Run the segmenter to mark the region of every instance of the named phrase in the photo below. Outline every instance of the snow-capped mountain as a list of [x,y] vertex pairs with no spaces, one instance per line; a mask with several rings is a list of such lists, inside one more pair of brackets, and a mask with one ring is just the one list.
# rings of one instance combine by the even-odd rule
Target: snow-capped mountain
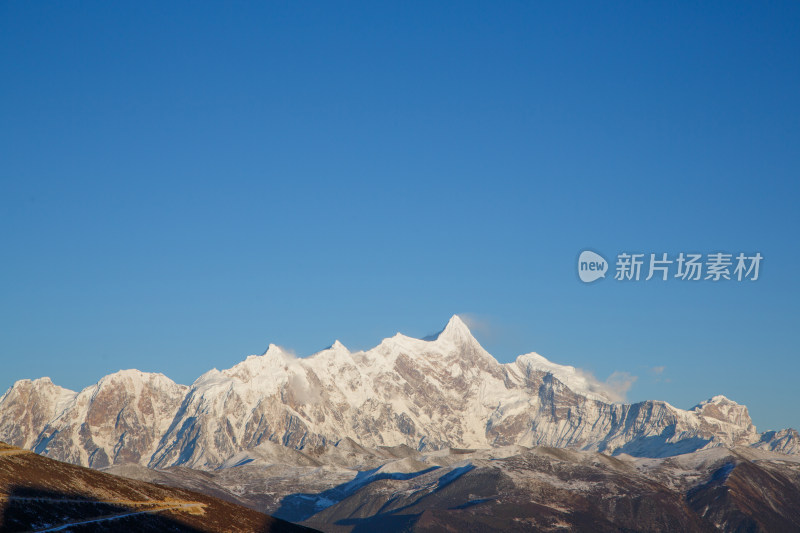
[[177,385],[165,376],[130,370],[118,372],[77,393],[60,388],[47,379],[17,381],[0,399],[0,440],[62,460],[97,467],[130,462],[152,467],[179,465],[210,469],[241,459],[261,444],[271,442],[298,449],[310,449],[348,439],[367,447],[406,445],[414,449],[479,448],[517,444],[527,446],[542,445],[652,457],[668,456],[716,446],[750,446],[788,453],[800,453],[800,437],[795,430],[758,434],[745,407],[719,395],[687,411],[656,400],[630,404],[616,403],[599,387],[573,367],[558,365],[535,353],[521,355],[514,363],[500,364],[481,347],[462,320],[455,315],[440,334],[426,341],[397,334],[368,351],[351,352],[339,342],[309,358],[296,358],[273,344],[263,355],[250,357],[229,369],[207,371],[190,386]]

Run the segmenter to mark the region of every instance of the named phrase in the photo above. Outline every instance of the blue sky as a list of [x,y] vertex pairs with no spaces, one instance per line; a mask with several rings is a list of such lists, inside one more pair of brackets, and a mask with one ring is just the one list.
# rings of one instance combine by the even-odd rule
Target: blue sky
[[[61,385],[77,390],[122,367],[158,371],[186,384],[211,367],[225,368],[274,342],[307,356],[339,339],[352,349],[366,349],[398,331],[419,337],[435,332],[456,312],[471,317],[477,338],[503,363],[529,351],[591,371],[602,380],[616,370],[637,376],[627,399],[663,399],[683,408],[720,393],[748,405],[760,430],[799,425],[800,253],[796,241],[800,194],[800,3],[639,3],[374,3],[85,3],[3,2],[0,6],[0,257],[2,389],[19,379],[48,375]],[[622,283],[607,279],[585,286],[576,277],[576,258],[587,247],[612,258],[619,252],[759,252],[765,257],[757,283]]]

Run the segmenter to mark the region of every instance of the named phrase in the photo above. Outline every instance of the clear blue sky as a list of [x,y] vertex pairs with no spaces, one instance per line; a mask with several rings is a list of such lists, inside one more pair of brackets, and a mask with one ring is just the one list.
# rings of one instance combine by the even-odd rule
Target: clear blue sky
[[[122,367],[158,371],[186,384],[211,367],[226,368],[273,342],[307,356],[339,339],[352,349],[366,349],[398,331],[420,337],[440,329],[453,313],[478,317],[477,338],[503,363],[529,351],[592,371],[602,379],[619,370],[638,376],[628,399],[662,399],[685,408],[718,393],[748,405],[760,430],[800,425],[800,296],[798,230],[800,226],[800,6],[797,2],[577,3],[423,3],[0,2],[0,350],[3,390],[18,379],[46,375],[77,390]],[[762,252],[761,280],[751,283],[580,283],[576,273],[576,255],[586,247],[610,256],[624,250],[648,252]]]

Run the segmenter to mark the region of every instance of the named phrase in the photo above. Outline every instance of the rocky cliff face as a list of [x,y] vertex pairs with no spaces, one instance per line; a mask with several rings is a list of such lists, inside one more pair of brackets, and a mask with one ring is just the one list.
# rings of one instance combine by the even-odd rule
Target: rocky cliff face
[[352,353],[339,342],[306,359],[297,359],[273,345],[262,356],[251,356],[228,370],[210,370],[189,387],[176,384],[164,376],[130,370],[113,374],[77,394],[53,385],[49,380],[19,381],[0,400],[0,439],[63,460],[90,466],[131,463],[155,467],[179,465],[215,469],[237,454],[268,442],[304,450],[349,439],[368,447],[405,445],[418,450],[512,445],[541,445],[654,457],[668,456],[716,446],[753,446],[786,453],[800,453],[800,440],[793,430],[757,434],[746,408],[720,395],[687,411],[656,400],[632,404],[614,403],[608,395],[573,368],[555,364],[536,354],[527,354],[508,364],[500,364],[480,346],[460,319],[454,316],[439,335],[426,341],[397,334],[368,351]]
[[3,436],[0,440],[22,448],[30,449],[34,447],[42,431],[49,423],[57,418],[75,399],[76,393],[53,384],[49,377],[32,380],[18,380],[0,399],[0,432]]
[[95,467],[124,463],[146,463],[158,447],[159,442],[178,409],[188,387],[176,384],[161,374],[150,374],[127,369],[105,377],[96,384],[77,393],[53,385],[47,377],[39,380],[17,382],[0,401],[0,430],[6,442],[71,463]]

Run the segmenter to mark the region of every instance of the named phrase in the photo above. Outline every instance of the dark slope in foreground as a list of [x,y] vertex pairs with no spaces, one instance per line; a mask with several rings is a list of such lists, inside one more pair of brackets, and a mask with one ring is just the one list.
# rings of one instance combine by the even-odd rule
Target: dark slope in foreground
[[0,531],[37,531],[194,532],[289,532],[314,531],[229,502],[188,490],[157,485],[112,475],[46,458],[27,451],[0,443]]

